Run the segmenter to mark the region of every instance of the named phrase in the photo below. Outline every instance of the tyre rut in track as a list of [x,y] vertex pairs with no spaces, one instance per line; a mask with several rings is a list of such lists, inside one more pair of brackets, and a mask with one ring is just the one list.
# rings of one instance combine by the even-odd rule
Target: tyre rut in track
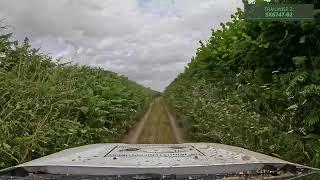
[[148,110],[140,122],[134,128],[130,130],[128,134],[123,141],[123,143],[136,144],[171,144],[182,143],[183,141],[181,137],[181,133],[177,127],[175,121],[173,117],[170,113],[164,101],[163,97],[158,97],[151,103]]

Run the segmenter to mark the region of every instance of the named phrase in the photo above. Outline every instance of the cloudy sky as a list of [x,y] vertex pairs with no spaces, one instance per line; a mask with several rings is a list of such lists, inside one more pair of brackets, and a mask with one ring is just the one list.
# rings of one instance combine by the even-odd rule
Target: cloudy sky
[[15,33],[14,38],[20,40],[27,36],[30,40],[33,47],[40,48],[44,52],[56,58],[61,57],[77,63],[101,67],[122,74],[139,83],[156,90],[162,91],[178,74],[182,72],[199,45],[198,40],[205,41],[211,33],[211,29],[218,29],[220,22],[228,22],[231,14],[235,12],[237,7],[243,7],[241,0],[0,0],[0,19],[5,18],[4,23],[12,26],[11,30]]

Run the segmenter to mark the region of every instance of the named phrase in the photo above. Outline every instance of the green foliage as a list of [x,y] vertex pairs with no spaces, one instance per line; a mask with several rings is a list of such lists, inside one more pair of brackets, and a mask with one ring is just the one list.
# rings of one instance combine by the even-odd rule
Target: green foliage
[[0,151],[0,168],[7,167],[59,151],[64,149],[87,144],[109,142],[115,142],[125,134],[129,128],[133,126],[140,115],[148,105],[155,92],[128,80],[127,78],[105,70],[83,66],[54,63],[52,59],[31,48],[26,38],[22,45],[9,41],[10,34],[0,36]]
[[[202,43],[183,74],[179,75],[170,85],[165,92],[167,99],[181,120],[180,124],[186,127],[190,140],[216,142],[243,147],[298,163],[320,167],[319,159],[320,153],[320,43],[320,16],[316,15],[314,22],[249,22],[243,20],[243,12],[239,9],[232,17],[231,21],[221,25],[220,29],[213,32],[206,45]],[[276,1],[283,3],[294,3],[297,1]],[[315,1],[315,8],[319,9],[319,2]],[[308,1],[303,3],[313,3]]]

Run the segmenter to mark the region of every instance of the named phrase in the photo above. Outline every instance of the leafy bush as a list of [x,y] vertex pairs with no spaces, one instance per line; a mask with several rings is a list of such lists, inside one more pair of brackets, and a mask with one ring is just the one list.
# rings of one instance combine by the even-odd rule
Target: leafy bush
[[127,78],[105,70],[83,66],[54,63],[50,57],[39,53],[36,49],[31,49],[27,38],[21,46],[16,42],[9,42],[10,35],[0,35],[0,168],[11,166],[64,149],[92,143],[115,142],[120,139],[135,122],[148,105],[155,92],[128,80]]
[[[315,22],[250,22],[243,20],[243,13],[239,8],[236,14],[231,16],[231,21],[221,25],[220,30],[214,31],[206,44],[202,43],[195,56],[191,61],[183,74],[179,75],[167,89],[165,93],[169,102],[179,116],[186,124],[191,122],[190,128],[190,140],[218,142],[244,147],[295,162],[320,167],[320,161],[320,44],[320,14],[315,14]],[[320,4],[317,0],[313,2],[316,9],[320,9]],[[281,2],[294,3],[294,1],[281,1]]]

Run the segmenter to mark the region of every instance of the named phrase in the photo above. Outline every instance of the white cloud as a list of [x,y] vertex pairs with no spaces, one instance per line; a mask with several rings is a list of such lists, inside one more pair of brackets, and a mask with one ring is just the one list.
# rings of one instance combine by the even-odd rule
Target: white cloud
[[122,0],[30,0],[26,1],[16,0],[0,0],[0,19],[6,18],[5,23],[14,26],[15,38],[22,40],[25,36],[29,37],[34,47],[40,47],[45,52],[55,57],[69,58],[77,63],[100,67],[126,75],[131,79],[157,90],[162,90],[175,78],[177,74],[183,71],[184,67],[195,53],[199,40],[206,40],[211,33],[211,29],[217,28],[220,23],[228,20],[237,7],[242,7],[241,0]]

